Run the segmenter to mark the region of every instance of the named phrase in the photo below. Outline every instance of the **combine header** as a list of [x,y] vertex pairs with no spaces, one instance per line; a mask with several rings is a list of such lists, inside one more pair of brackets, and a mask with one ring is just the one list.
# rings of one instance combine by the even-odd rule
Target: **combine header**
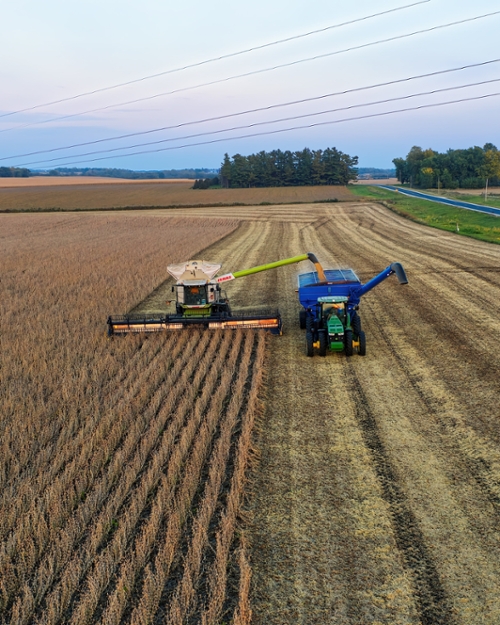
[[364,285],[352,269],[339,269],[325,270],[319,269],[315,272],[298,274],[298,290],[299,300],[304,309],[299,312],[299,321],[301,329],[306,329],[306,355],[312,357],[317,349],[320,356],[326,356],[327,351],[345,351],[346,356],[351,356],[355,351],[360,355],[366,355],[366,338],[361,326],[361,320],[358,313],[360,298],[394,273],[401,285],[408,282],[403,266],[399,263],[393,263]]
[[198,260],[193,260],[179,264],[167,266],[167,272],[177,280],[171,291],[175,294],[175,312],[163,315],[133,314],[108,317],[108,336],[141,332],[157,332],[165,330],[177,330],[193,326],[202,326],[211,329],[233,329],[238,328],[263,329],[275,334],[282,334],[282,321],[279,311],[262,310],[239,312],[233,313],[221,284],[246,276],[306,260],[310,260],[315,266],[318,273],[323,276],[323,269],[313,253],[307,253],[302,255],[216,277],[222,265]]

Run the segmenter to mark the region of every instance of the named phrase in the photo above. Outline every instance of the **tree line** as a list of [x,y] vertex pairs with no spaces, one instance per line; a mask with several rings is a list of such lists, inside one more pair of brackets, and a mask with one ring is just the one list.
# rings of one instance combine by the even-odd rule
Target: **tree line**
[[12,167],[8,167],[2,166],[0,169],[0,177],[4,178],[5,177],[29,177],[31,174],[30,169]]
[[58,168],[51,170],[40,172],[33,172],[29,175],[71,176],[76,175],[94,177],[104,177],[141,180],[170,179],[185,179],[212,178],[217,176],[216,170],[205,168],[197,168],[173,170],[145,170],[141,171],[118,168],[84,168]]
[[324,185],[346,185],[357,177],[357,171],[355,167],[359,161],[357,156],[352,157],[334,148],[328,148],[324,150],[312,150],[307,147],[300,151],[288,151],[274,150],[270,152],[263,151],[247,156],[236,154],[231,159],[226,152],[220,171],[221,185],[226,188],[287,186]]
[[413,146],[405,159],[396,157],[393,161],[396,168],[396,176],[401,183],[420,188],[446,188],[450,189],[463,188],[482,188],[489,185],[500,185],[500,151],[491,143],[486,143],[483,148],[476,146],[465,149],[449,150],[445,153],[440,153],[430,149],[423,150],[420,146]]

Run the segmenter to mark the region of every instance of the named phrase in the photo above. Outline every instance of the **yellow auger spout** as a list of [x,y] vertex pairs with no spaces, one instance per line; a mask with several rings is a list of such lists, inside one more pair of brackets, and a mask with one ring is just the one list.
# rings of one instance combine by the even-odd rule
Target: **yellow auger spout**
[[312,253],[305,254],[262,265],[228,274],[226,274],[218,277],[214,279],[218,283],[226,282],[238,278],[247,276],[264,271],[300,262],[306,260],[310,260],[315,266],[320,281],[325,283],[326,279],[323,269],[316,256]]

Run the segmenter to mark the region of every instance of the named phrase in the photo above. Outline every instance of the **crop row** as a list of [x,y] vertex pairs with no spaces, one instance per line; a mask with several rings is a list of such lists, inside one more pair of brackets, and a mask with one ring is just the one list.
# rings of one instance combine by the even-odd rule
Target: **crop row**
[[[235,540],[235,530],[241,510],[253,423],[259,408],[258,400],[266,340],[251,333],[185,332],[148,337],[132,336],[108,342],[102,329],[106,309],[122,287],[125,302],[144,297],[144,279],[165,248],[165,236],[173,249],[176,231],[157,227],[161,222],[153,219],[145,246],[133,246],[134,219],[126,225],[112,217],[108,229],[98,229],[92,216],[38,216],[32,225],[25,216],[10,216],[20,220],[15,228],[3,230],[5,270],[2,280],[11,300],[2,300],[2,319],[16,320],[10,335],[2,338],[2,361],[0,394],[2,445],[0,512],[0,623],[144,623],[166,618],[170,622],[217,623],[221,614],[236,609],[236,619],[243,624],[248,612],[249,571],[244,546]],[[227,225],[216,222],[207,230],[214,238],[227,232]],[[192,226],[177,219],[177,235],[187,233]],[[26,244],[19,241],[19,228],[25,228]],[[98,272],[105,264],[107,276]],[[110,285],[109,274],[117,277]]]

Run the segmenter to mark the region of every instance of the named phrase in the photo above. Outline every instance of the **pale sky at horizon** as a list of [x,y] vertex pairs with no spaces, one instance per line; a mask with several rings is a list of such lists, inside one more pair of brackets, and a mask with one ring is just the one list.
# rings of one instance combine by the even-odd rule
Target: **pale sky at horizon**
[[[359,167],[392,167],[392,158],[405,157],[413,145],[443,151],[492,143],[500,147],[500,95],[437,107],[427,105],[500,93],[500,81],[455,89],[451,88],[500,79],[500,62],[305,103],[88,146],[30,156],[20,155],[175,125],[363,87],[500,59],[500,14],[407,37],[402,36],[500,10],[499,1],[434,0],[299,39],[110,90],[19,113],[12,112],[148,76],[418,2],[414,0],[345,3],[320,1],[253,0],[252,4],[216,0],[209,5],[193,0],[189,5],[148,0],[139,4],[130,0],[89,0],[84,4],[58,0],[19,0],[3,5],[0,33],[2,60],[0,67],[0,166],[26,166],[34,169],[71,166],[120,167],[131,169],[219,168],[224,153],[245,155],[264,150],[288,150],[336,148],[359,158]],[[120,153],[80,155],[127,145],[139,145],[131,151],[164,150],[119,158]],[[236,139],[229,138],[327,121],[338,122],[286,132]],[[260,122],[321,112],[332,109],[345,110],[255,127]],[[338,123],[342,119],[372,115],[409,107],[426,107],[411,111]],[[234,79],[228,78],[322,55],[317,59]],[[190,138],[184,137],[252,124],[250,128]],[[165,150],[180,145],[217,139],[217,143]],[[180,139],[147,147],[138,144],[174,138]],[[415,94],[446,88],[450,91],[410,97]],[[405,99],[368,106],[359,105],[395,98]],[[69,155],[65,160],[48,160]]]

